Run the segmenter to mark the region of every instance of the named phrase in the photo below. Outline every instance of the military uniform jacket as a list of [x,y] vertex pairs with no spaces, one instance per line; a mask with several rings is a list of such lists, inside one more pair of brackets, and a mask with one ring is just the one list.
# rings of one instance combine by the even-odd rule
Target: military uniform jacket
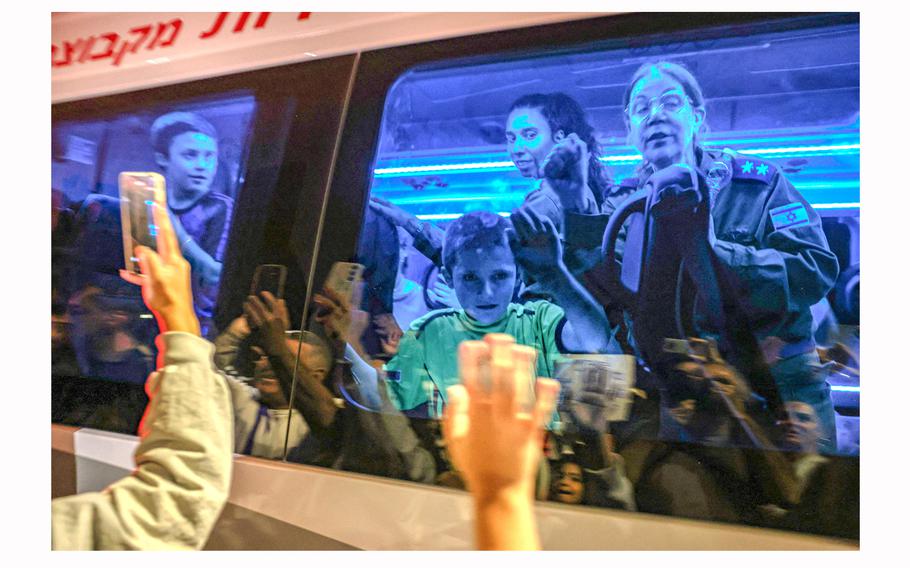
[[[810,307],[825,297],[835,283],[839,271],[836,257],[830,250],[818,215],[774,163],[729,151],[699,150],[699,180],[708,186],[716,244],[713,252],[730,269],[736,290],[758,340],[775,336],[794,346],[803,345],[797,352],[810,351],[812,321]],[[646,168],[638,179],[624,181],[623,186],[637,185],[643,187],[650,172]],[[699,318],[699,325],[707,319]]]
[[714,251],[724,264],[731,268],[742,304],[759,339],[775,336],[791,344],[810,341],[812,322],[810,307],[825,297],[836,281],[839,269],[836,257],[830,250],[818,215],[775,164],[748,156],[725,152],[706,151],[702,153],[699,169],[708,185],[711,196],[711,213],[717,240]]

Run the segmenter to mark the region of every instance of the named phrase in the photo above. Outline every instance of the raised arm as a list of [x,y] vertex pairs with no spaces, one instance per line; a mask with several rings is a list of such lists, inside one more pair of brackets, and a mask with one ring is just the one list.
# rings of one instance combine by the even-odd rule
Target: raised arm
[[417,218],[399,207],[385,200],[375,197],[370,200],[369,206],[375,212],[388,220],[393,224],[406,230],[414,239],[414,247],[438,267],[442,267],[442,250],[445,232],[429,222],[422,222]]
[[[337,411],[331,391],[325,385],[325,379],[329,369],[310,368],[303,357],[298,359],[297,352],[288,346],[285,333],[289,324],[289,318],[284,300],[277,300],[268,292],[262,292],[262,298],[250,295],[244,305],[244,313],[254,334],[252,339],[266,354],[284,395],[301,414],[309,426],[316,432],[330,427],[334,420]],[[296,374],[297,387],[290,397]]]
[[213,346],[199,337],[199,324],[193,312],[189,264],[183,259],[166,211],[156,204],[153,215],[159,227],[158,253],[144,247],[137,248],[142,276],[121,272],[125,279],[141,286],[145,303],[154,314],[162,333],[156,341],[160,350],[158,370],[149,376],[146,386],[150,401],[140,427],[140,441],[135,454],[136,469],[128,476],[97,493],[87,493],[54,500],[52,504],[52,546],[56,549],[198,549],[204,545],[225,502],[229,491],[233,442],[232,413],[228,387],[213,366]]
[[235,362],[241,345],[251,332],[248,324],[244,315],[234,319],[224,331],[214,340],[215,350],[214,360],[217,367],[222,370],[226,371],[233,368]]
[[562,259],[562,248],[556,228],[550,220],[537,214],[531,210],[519,210],[511,215],[517,239],[512,244],[515,257],[520,266],[536,280],[541,283],[542,289],[552,295],[556,303],[565,311],[567,323],[562,329],[562,343],[569,351],[595,353],[606,353],[609,341],[609,325],[603,308],[570,273]]
[[[487,342],[465,341],[459,347],[459,363],[462,383],[448,388],[448,402],[442,426],[444,437],[454,464],[463,475],[474,499],[475,511],[475,531],[477,547],[483,550],[535,550],[540,548],[533,510],[534,487],[538,464],[543,452],[543,425],[551,416],[559,384],[551,379],[536,379],[536,402],[529,412],[524,407],[518,394],[535,378],[533,374],[535,351],[532,347],[510,345],[487,336]],[[484,378],[489,377],[488,386]]]
[[359,402],[373,408],[378,408],[383,404],[379,390],[377,365],[375,365],[360,343],[360,338],[368,321],[366,313],[352,308],[352,303],[330,289],[325,289],[322,294],[315,294],[314,301],[318,307],[316,319],[323,326],[335,345],[336,352],[343,353],[343,357],[350,365],[350,370],[358,386],[358,390],[362,398]]

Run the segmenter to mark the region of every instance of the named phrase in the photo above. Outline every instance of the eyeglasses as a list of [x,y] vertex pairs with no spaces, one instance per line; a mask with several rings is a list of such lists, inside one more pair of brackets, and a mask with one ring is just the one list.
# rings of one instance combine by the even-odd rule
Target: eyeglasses
[[654,111],[660,112],[662,110],[672,113],[680,111],[689,99],[677,92],[670,92],[657,97],[653,97],[649,99],[638,98],[626,108],[626,111],[632,119],[638,122],[642,121],[648,117]]

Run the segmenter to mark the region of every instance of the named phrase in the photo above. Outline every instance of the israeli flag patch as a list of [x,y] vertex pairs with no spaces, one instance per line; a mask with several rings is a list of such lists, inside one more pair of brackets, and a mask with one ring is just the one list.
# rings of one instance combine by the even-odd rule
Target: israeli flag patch
[[772,209],[770,212],[771,219],[775,230],[779,230],[809,225],[810,223],[808,212],[803,204],[799,202],[795,202],[783,206]]

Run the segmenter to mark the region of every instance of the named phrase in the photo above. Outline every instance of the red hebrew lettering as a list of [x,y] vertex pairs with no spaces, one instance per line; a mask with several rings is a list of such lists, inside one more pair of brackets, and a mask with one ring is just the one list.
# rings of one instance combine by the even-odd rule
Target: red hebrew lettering
[[97,60],[109,57],[113,54],[114,50],[114,46],[119,39],[119,34],[112,32],[111,33],[103,34],[100,39],[106,39],[108,43],[106,50],[101,53],[97,53],[91,56],[90,60]]
[[58,46],[52,44],[52,67],[57,67],[66,65],[68,62],[64,60],[60,62],[56,61],[56,55],[58,50]]
[[234,33],[237,33],[243,31],[245,25],[251,13],[249,12],[242,12],[240,17],[233,30]]
[[79,63],[83,63],[88,59],[91,54],[91,50],[93,46],[95,40],[95,36],[90,36],[84,49],[83,49],[78,61]]
[[131,45],[126,41],[120,43],[113,57],[112,61],[112,65],[119,66],[125,54]]
[[85,54],[86,50],[91,48],[94,39],[93,37],[89,40],[79,39],[74,42],[64,41],[63,48],[62,47],[63,56],[63,60],[54,60],[54,55],[58,48],[56,46],[52,46],[52,66],[56,67],[67,66],[73,62],[73,56],[76,52],[81,50],[80,60]]
[[[160,45],[160,47],[166,47],[172,45],[175,41],[179,32],[182,27],[182,19],[178,18],[166,23],[159,23],[157,33],[155,37],[148,47],[149,50]],[[163,41],[159,44],[165,34],[168,30],[172,30],[172,34],[169,39]]]
[[118,66],[121,64],[123,58],[127,52],[136,53],[139,48],[148,36],[151,31],[152,25],[141,26],[130,30],[130,34],[141,36],[133,42],[124,42],[118,51],[113,61],[113,65]]
[[[140,27],[132,28],[129,33],[134,35],[139,34],[141,37],[134,41],[132,43],[130,50],[131,53],[135,53],[139,48],[140,46],[150,34],[153,25],[148,25]],[[160,36],[160,30],[159,33]]]
[[84,62],[91,57],[91,52],[94,46],[96,40],[96,36],[89,36],[88,40],[77,40],[76,44],[73,46],[74,50],[78,49],[81,44],[82,46],[82,52],[79,59],[80,62]]
[[264,27],[268,19],[270,12],[262,12],[254,25],[254,29],[256,29]]
[[211,29],[203,33],[198,36],[202,39],[207,39],[217,34],[220,30],[229,12],[221,12],[217,17]]
[[[137,53],[150,36],[154,25],[150,24],[129,29],[129,33],[133,37],[132,41],[127,41],[114,32],[107,33],[98,37],[92,36],[86,39],[81,38],[73,42],[64,40],[62,47],[52,44],[52,67],[58,67],[70,65],[75,61],[81,63],[113,57],[112,65],[121,65],[124,56],[128,53]],[[158,23],[156,36],[145,48],[166,47],[172,45],[175,41],[182,27],[182,21],[179,17],[169,22]],[[92,53],[96,42],[102,47]],[[216,22],[215,31],[221,26],[220,20]]]

